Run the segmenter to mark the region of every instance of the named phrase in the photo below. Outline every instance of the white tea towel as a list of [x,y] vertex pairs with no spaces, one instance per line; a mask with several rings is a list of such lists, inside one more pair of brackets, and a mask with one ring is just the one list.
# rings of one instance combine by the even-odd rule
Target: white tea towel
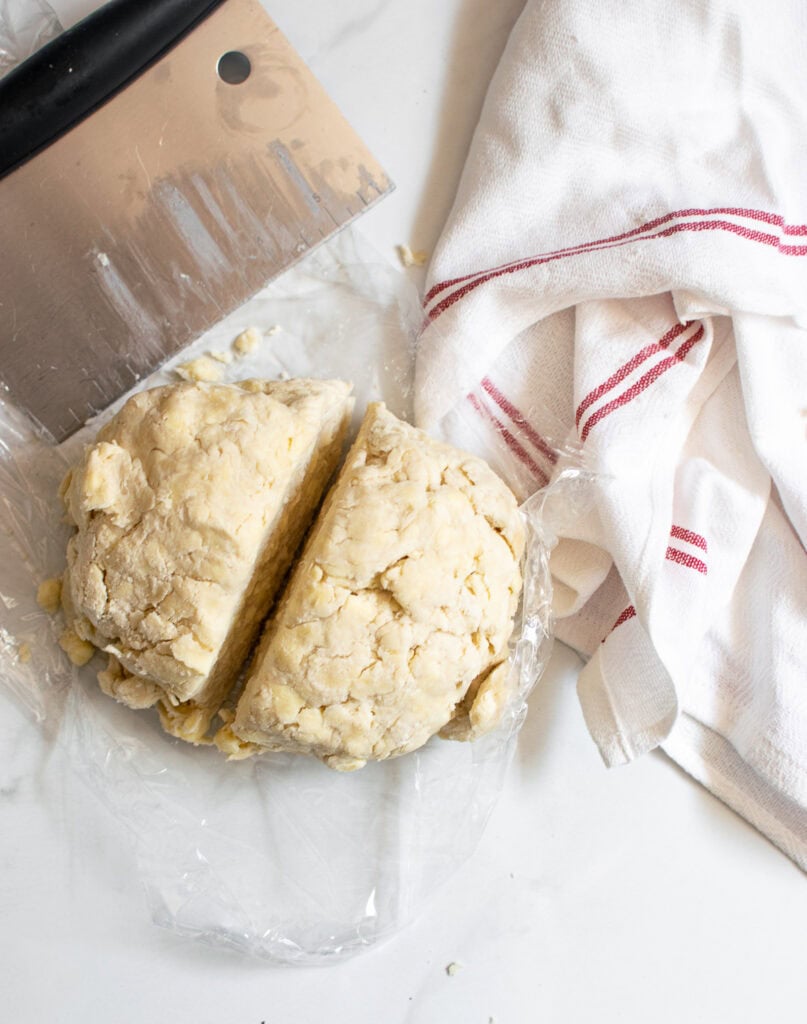
[[419,423],[463,445],[484,438],[492,454],[505,445],[518,465],[524,495],[545,485],[563,462],[556,449],[575,444],[593,477],[591,500],[557,510],[560,540],[552,556],[558,635],[590,658],[578,682],[585,719],[607,764],[623,763],[658,745],[807,869],[807,204],[807,6],[798,0],[761,4],[689,0],[671,5],[659,0],[529,0],[492,81],[454,207],[432,261],[418,360],[416,410]]

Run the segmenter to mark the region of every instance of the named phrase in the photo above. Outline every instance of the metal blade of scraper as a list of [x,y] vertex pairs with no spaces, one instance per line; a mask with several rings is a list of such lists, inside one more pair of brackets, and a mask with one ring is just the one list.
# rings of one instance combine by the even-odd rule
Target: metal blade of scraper
[[0,181],[0,378],[14,403],[26,410],[58,440],[63,439],[180,349],[392,189],[390,181],[257,0],[227,0],[142,74],[87,117]]

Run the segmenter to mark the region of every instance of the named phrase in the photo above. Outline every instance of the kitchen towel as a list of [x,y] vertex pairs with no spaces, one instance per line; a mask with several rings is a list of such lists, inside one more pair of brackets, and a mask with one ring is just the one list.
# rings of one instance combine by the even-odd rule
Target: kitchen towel
[[417,422],[461,445],[484,441],[493,457],[504,446],[516,461],[525,496],[569,469],[569,450],[586,471],[557,492],[567,494],[554,513],[558,542],[551,557],[557,634],[589,658],[577,686],[587,725],[607,764],[620,765],[657,746],[757,827],[807,871],[807,256],[807,5],[795,0],[766,4],[655,0],[528,0],[491,84],[453,208],[431,262],[417,363]]

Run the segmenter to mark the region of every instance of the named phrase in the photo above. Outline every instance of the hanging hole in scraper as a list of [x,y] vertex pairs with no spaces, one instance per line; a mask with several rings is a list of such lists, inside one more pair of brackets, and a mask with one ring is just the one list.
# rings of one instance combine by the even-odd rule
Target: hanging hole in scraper
[[247,55],[239,51],[228,51],[220,57],[217,67],[218,76],[227,84],[236,85],[243,83],[249,76],[251,72],[251,64]]

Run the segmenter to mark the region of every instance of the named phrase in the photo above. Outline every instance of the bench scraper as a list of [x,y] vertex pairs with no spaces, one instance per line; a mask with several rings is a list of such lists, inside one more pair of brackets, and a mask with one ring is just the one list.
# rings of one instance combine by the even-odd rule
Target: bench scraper
[[390,181],[257,0],[113,0],[11,71],[0,84],[0,380],[13,400],[60,441],[166,360],[392,189]]

